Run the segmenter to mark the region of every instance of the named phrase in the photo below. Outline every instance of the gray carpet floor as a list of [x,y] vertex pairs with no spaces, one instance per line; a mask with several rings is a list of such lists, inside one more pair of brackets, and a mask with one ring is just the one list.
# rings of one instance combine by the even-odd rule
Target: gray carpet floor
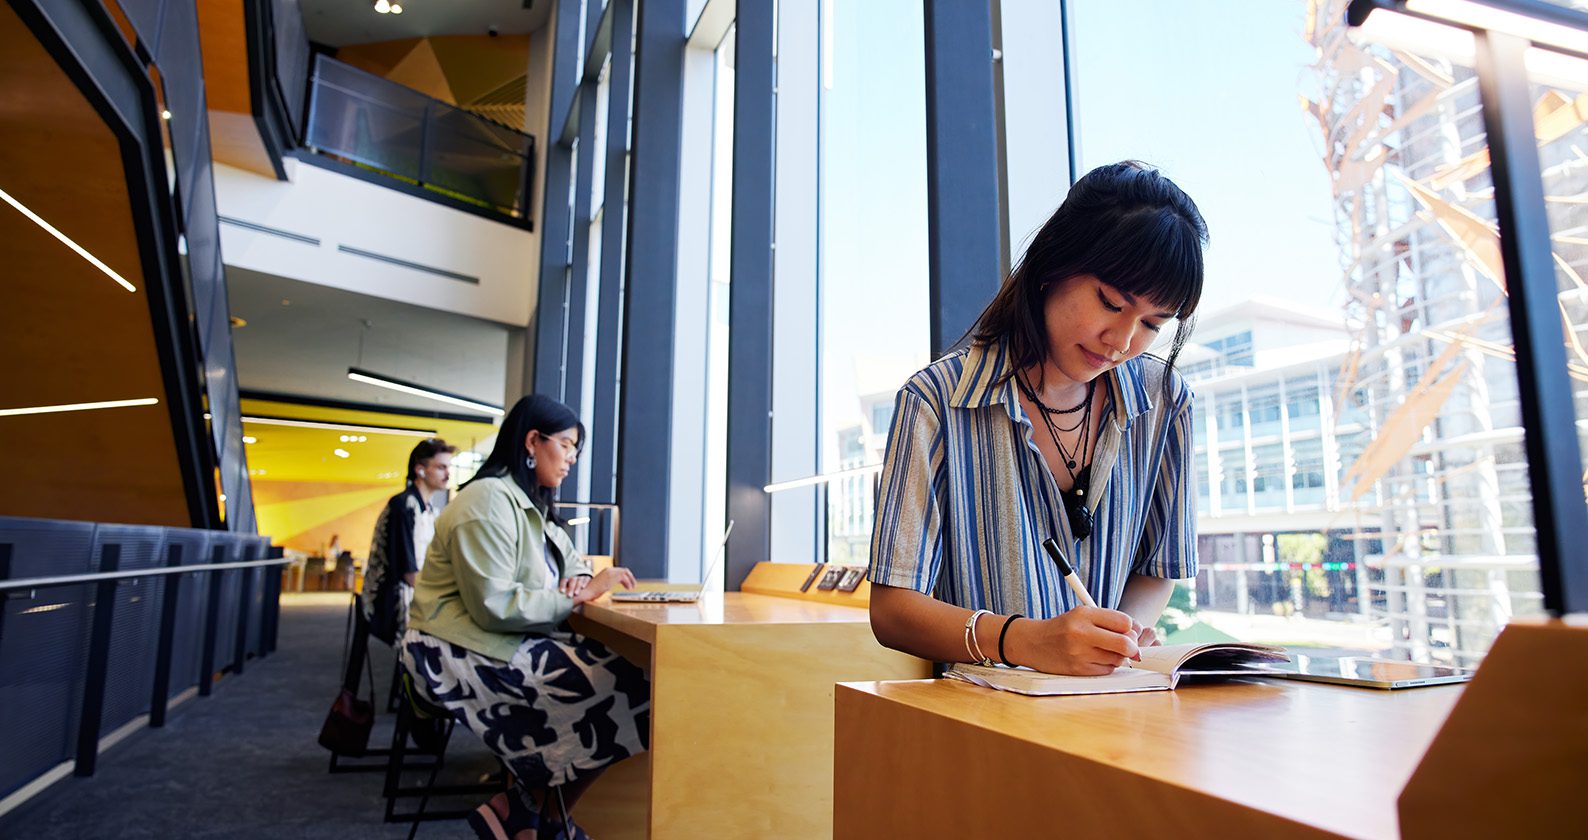
[[[329,753],[314,740],[338,688],[347,600],[346,594],[284,594],[277,651],[263,659],[249,660],[243,674],[221,678],[210,697],[192,697],[173,709],[163,729],[142,729],[102,754],[94,778],[66,778],[0,820],[0,838],[34,838],[402,838],[409,825],[383,824],[382,773],[328,774]],[[497,766],[476,737],[460,728],[452,739],[443,780],[470,783]],[[394,659],[390,648],[371,642],[379,709],[370,746],[388,746],[394,716],[382,713]],[[419,838],[473,838],[473,832],[461,820],[423,823]],[[484,796],[466,800],[442,800],[432,807],[476,805]],[[412,784],[424,780],[417,772],[408,777]]]

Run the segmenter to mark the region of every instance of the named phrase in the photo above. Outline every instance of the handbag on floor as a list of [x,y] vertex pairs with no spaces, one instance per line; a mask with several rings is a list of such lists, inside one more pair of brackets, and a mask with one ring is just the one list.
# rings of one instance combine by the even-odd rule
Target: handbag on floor
[[361,757],[365,755],[373,724],[373,701],[360,698],[353,692],[344,688],[338,694],[325,720],[318,737],[318,743],[337,754],[352,757]]
[[[340,756],[361,757],[366,754],[374,717],[374,683],[372,665],[366,650],[365,662],[369,678],[369,699],[360,698],[356,692],[356,684],[351,688],[343,685],[331,706],[318,737],[318,743]],[[367,644],[367,638],[353,638],[353,614],[350,610],[344,649],[343,665],[339,672],[345,671],[350,644]],[[356,600],[352,610],[357,610]]]

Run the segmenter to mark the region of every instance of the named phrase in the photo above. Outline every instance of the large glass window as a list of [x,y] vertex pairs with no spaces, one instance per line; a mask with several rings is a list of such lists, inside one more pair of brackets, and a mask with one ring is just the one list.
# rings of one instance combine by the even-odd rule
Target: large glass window
[[[1363,649],[1388,656],[1474,665],[1509,617],[1538,611],[1538,590],[1503,277],[1496,260],[1492,183],[1474,73],[1460,60],[1363,43],[1343,32],[1344,0],[1227,0],[1216,15],[1178,0],[1071,0],[1072,94],[1080,171],[1129,157],[1159,166],[1194,198],[1212,233],[1202,311],[1208,331],[1185,373],[1215,416],[1219,506],[1201,513],[1200,610],[1179,631]],[[1549,129],[1542,155],[1567,319],[1588,324],[1582,273],[1588,266],[1588,171],[1581,164],[1588,126],[1566,113],[1583,88],[1540,78],[1533,113]],[[1588,355],[1573,345],[1572,361],[1588,372]]]
[[1244,441],[1247,418],[1243,394],[1238,390],[1218,392],[1213,398],[1217,413],[1218,440],[1221,445],[1238,444]]
[[1322,406],[1318,381],[1314,375],[1306,378],[1288,380],[1285,384],[1286,420],[1289,434],[1295,435],[1319,429],[1322,421]]
[[1323,504],[1326,498],[1323,448],[1321,439],[1312,438],[1297,441],[1293,445],[1292,455],[1294,468],[1290,481],[1293,494],[1293,503],[1297,508]]
[[1246,415],[1251,437],[1255,439],[1276,437],[1281,433],[1279,389],[1277,383],[1250,388],[1247,395]]
[[[923,17],[921,4],[912,0],[829,0],[821,4],[819,157],[820,391],[820,457],[822,473],[881,463],[896,392],[909,376],[929,362]],[[874,475],[860,475],[827,483],[827,558],[830,562],[864,564],[869,560]]]
[[1253,448],[1253,468],[1252,489],[1254,505],[1260,509],[1270,509],[1285,506],[1285,465],[1282,446],[1272,444]]
[[[710,222],[708,269],[707,406],[704,463],[705,487],[703,513],[702,575],[715,551],[726,516],[728,360],[730,332],[729,321],[733,192],[733,123],[735,84],[734,58],[735,30],[731,25],[714,52]],[[707,586],[711,589],[720,589],[724,573],[723,564],[719,564]]]

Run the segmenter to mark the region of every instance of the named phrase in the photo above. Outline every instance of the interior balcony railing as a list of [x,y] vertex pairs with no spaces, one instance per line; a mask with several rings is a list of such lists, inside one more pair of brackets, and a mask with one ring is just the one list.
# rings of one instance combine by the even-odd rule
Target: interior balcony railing
[[305,138],[306,150],[409,185],[426,195],[509,218],[528,227],[535,142],[534,137],[321,54],[315,60]]

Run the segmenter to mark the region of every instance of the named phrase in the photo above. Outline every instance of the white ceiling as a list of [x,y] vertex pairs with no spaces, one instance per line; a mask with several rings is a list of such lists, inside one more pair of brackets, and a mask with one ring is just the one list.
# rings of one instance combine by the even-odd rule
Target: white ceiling
[[335,47],[433,35],[486,35],[493,25],[502,34],[524,34],[537,30],[548,21],[553,0],[534,0],[526,11],[524,0],[400,0],[403,14],[381,14],[374,11],[373,0],[301,0],[300,5],[305,26],[311,40]]
[[483,320],[228,266],[226,272],[231,314],[248,322],[232,329],[239,388],[253,390],[455,413],[473,413],[466,409],[348,380],[347,369],[353,366],[493,404],[503,404],[509,328]]

